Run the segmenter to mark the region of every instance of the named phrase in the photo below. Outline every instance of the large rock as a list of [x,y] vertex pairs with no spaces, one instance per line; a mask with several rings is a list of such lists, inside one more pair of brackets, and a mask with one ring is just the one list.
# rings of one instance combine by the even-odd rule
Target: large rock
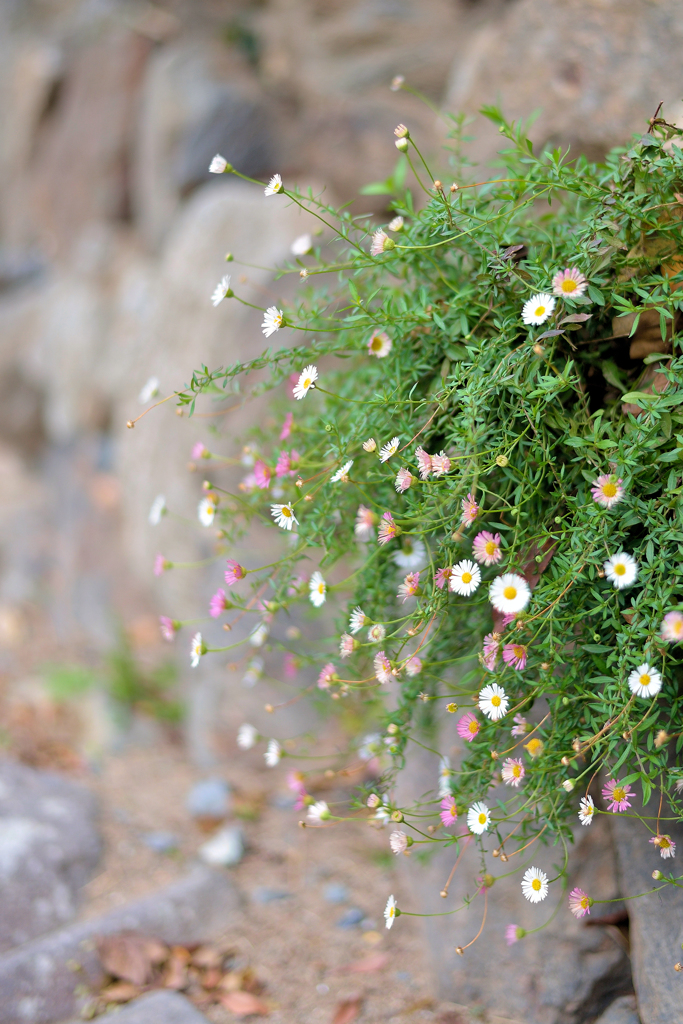
[[[460,957],[455,950],[473,940],[482,922],[484,899],[478,895],[468,907],[463,907],[464,898],[475,894],[482,868],[475,842],[471,842],[452,880],[447,900],[439,896],[456,858],[452,850],[440,850],[427,865],[406,861],[406,889],[396,894],[399,907],[427,914],[450,914],[424,918],[426,939],[440,997],[534,1024],[581,1024],[602,1012],[615,997],[633,990],[629,965],[624,949],[601,927],[587,927],[570,914],[561,882],[555,882],[545,903],[531,906],[523,897],[520,886],[521,874],[499,879],[489,891],[486,925],[481,938]],[[579,885],[596,899],[618,898],[615,857],[606,823],[601,817],[588,829],[580,829],[575,847],[570,850],[568,890]],[[413,801],[435,787],[438,774],[437,759],[424,753],[414,760],[407,774]],[[562,847],[546,848],[539,842],[521,857],[540,868],[552,879],[562,861]],[[505,936],[506,926],[512,923],[530,932],[547,922],[559,901],[559,911],[547,926],[507,948]],[[516,866],[514,858],[505,865],[489,856],[497,842],[495,836],[485,837],[487,871],[500,876]],[[457,741],[450,752],[455,765],[459,752]]]
[[[448,110],[473,115],[485,104],[501,105],[507,118],[521,120],[541,110],[528,134],[537,145],[570,146],[575,156],[582,152],[599,159],[610,147],[626,142],[633,131],[645,131],[661,100],[669,107],[680,104],[682,80],[679,52],[683,43],[683,8],[678,0],[518,0],[514,3],[478,3],[454,39],[455,58],[446,103]],[[497,128],[480,117],[469,131],[476,141],[467,147],[467,156],[489,163],[501,146]]]
[[[201,1013],[183,996],[176,992],[162,991],[156,991],[145,995],[118,1009],[116,1015],[116,1024],[208,1024],[207,1018]],[[82,1024],[82,1019],[72,1022],[72,1024]]]
[[598,1019],[594,1024],[642,1024],[638,1013],[635,995],[626,995],[615,1000],[603,1014]]
[[[683,940],[683,891],[675,886],[668,885],[657,893],[629,899],[626,904],[629,917],[631,958],[639,1011],[643,1024],[665,1024],[683,1020],[683,973],[674,971],[674,964],[682,959],[681,951]],[[644,827],[636,820],[616,814],[610,817],[617,853],[623,895],[629,897],[648,892],[662,883],[653,880],[652,871],[659,869],[664,873],[678,875],[674,861],[662,860],[656,847],[648,842],[649,836]],[[683,826],[666,820],[660,828],[670,834],[680,852],[683,848]]]
[[198,943],[215,937],[229,925],[231,913],[238,907],[238,897],[227,876],[198,865],[183,879],[146,898],[97,918],[76,924],[0,957],[0,1024],[50,1024],[76,1015],[88,1000],[88,992],[97,990],[106,979],[94,946],[96,937],[133,929],[172,945]]
[[2,759],[0,763],[0,942],[0,951],[8,950],[70,921],[77,913],[79,889],[93,873],[101,854],[101,843],[97,827],[97,812],[94,797],[85,789],[60,777]]

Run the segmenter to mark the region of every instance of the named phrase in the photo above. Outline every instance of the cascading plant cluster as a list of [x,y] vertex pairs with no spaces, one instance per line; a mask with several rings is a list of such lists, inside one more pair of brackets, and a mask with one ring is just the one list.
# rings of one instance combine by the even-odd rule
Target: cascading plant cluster
[[[219,525],[224,559],[252,519],[283,531],[282,558],[265,568],[227,558],[225,585],[211,600],[210,615],[218,619],[251,614],[255,625],[245,643],[250,682],[263,670],[256,648],[277,647],[284,652],[285,684],[296,689],[296,666],[314,665],[320,695],[380,723],[382,732],[350,739],[349,751],[335,756],[334,772],[374,757],[381,773],[346,806],[330,805],[308,794],[306,769],[289,775],[309,825],[332,825],[365,814],[394,825],[389,844],[396,854],[418,847],[480,845],[484,893],[501,861],[509,884],[512,855],[540,840],[563,848],[561,872],[553,879],[520,857],[523,896],[537,904],[555,889],[561,899],[575,816],[588,828],[599,813],[631,814],[657,862],[653,892],[681,882],[669,869],[676,850],[669,823],[682,820],[683,771],[674,767],[683,741],[681,646],[683,638],[683,358],[679,349],[683,298],[683,153],[678,129],[655,117],[631,146],[613,150],[599,166],[558,151],[535,154],[525,132],[487,109],[508,143],[497,179],[475,183],[472,169],[458,161],[453,185],[437,182],[405,125],[396,129],[399,166],[384,190],[393,193],[385,228],[288,187],[277,174],[265,190],[264,203],[296,203],[319,219],[324,240],[302,235],[279,274],[300,276],[296,302],[263,310],[263,334],[296,331],[296,343],[216,371],[203,366],[175,399],[191,413],[203,393],[233,402],[235,380],[265,369],[269,375],[251,394],[291,381],[276,430],[259,427],[241,456],[217,430],[210,450],[200,441],[193,454],[210,473],[231,455],[244,458],[250,470],[235,492],[208,483],[198,513],[203,526]],[[464,752],[456,765],[443,756],[432,794],[411,807],[397,805],[395,785],[412,741],[438,751],[440,723],[455,714]],[[273,619],[306,602],[338,612],[338,634],[333,643],[272,640]],[[245,723],[237,740],[244,749],[264,741],[269,766],[297,753]],[[578,918],[588,913],[600,895],[573,889],[568,907]],[[242,301],[225,276],[214,293],[213,302]],[[192,639],[192,664],[212,651],[199,632]],[[183,623],[164,617],[161,629],[172,640]],[[393,895],[385,907],[387,928],[400,913]],[[212,172],[236,173],[224,157],[215,157]],[[453,120],[454,150],[459,154],[462,121]],[[411,168],[420,205],[400,171]],[[156,572],[171,570],[173,562],[159,555]],[[151,516],[157,522],[166,508],[160,497]],[[508,943],[525,934],[510,924]]]

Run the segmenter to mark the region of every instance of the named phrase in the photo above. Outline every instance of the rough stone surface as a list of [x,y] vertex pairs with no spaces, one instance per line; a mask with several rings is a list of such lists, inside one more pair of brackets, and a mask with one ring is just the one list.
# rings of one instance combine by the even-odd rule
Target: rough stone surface
[[[425,935],[431,954],[437,990],[442,998],[535,1024],[578,1024],[599,1014],[615,997],[633,989],[628,959],[622,947],[602,927],[586,927],[570,914],[560,882],[552,885],[548,899],[541,905],[531,905],[522,897],[519,875],[499,881],[489,890],[485,934],[460,957],[454,950],[474,939],[482,922],[484,898],[478,895],[468,907],[448,916],[425,918]],[[456,858],[450,850],[441,850],[426,866],[406,860],[406,888],[396,895],[399,907],[437,915],[463,907],[463,897],[475,894],[482,865],[473,841],[458,867],[445,900],[439,896]],[[598,819],[591,828],[577,832],[575,847],[571,849],[569,889],[578,885],[599,899],[617,898],[615,858],[605,819]],[[435,787],[438,774],[437,759],[425,753],[415,759],[409,772],[412,800]],[[562,848],[547,848],[536,842],[531,863],[545,871],[550,879],[558,873],[554,866],[562,863]],[[555,919],[539,933],[528,935],[508,949],[504,929],[510,922],[529,931],[548,921],[558,901],[561,905]],[[514,861],[505,866],[489,857],[486,866],[495,875],[514,865]],[[484,838],[484,848],[490,852],[498,844],[494,836]],[[450,755],[455,766],[460,751],[456,741]]]
[[227,876],[198,865],[182,880],[144,899],[99,918],[79,923],[27,944],[20,949],[0,957],[0,1024],[48,1024],[76,1015],[87,998],[83,988],[95,988],[102,983],[104,976],[95,949],[94,940],[97,936],[131,929],[155,936],[170,944],[198,942],[208,940],[225,928],[238,904],[237,894]]
[[[682,959],[681,948],[683,941],[683,891],[673,886],[669,886],[657,893],[626,901],[630,924],[631,960],[640,1016],[644,1024],[663,1024],[683,1020],[683,973],[674,971],[674,964]],[[679,875],[674,862],[662,859],[655,847],[648,842],[649,835],[638,821],[617,814],[610,817],[617,853],[623,896],[647,892],[659,884],[652,879],[652,871],[659,868],[664,874]],[[678,850],[683,849],[683,826],[667,821],[662,827],[677,845]]]
[[86,789],[50,773],[39,771],[2,759],[0,763],[0,946],[0,952],[13,948],[68,922],[76,915],[79,889],[92,874],[99,860],[101,844],[97,828],[97,812],[94,798]]
[[[208,1024],[206,1017],[201,1013],[183,996],[178,993],[165,991],[158,991],[147,994],[117,1010],[116,1015],[116,1024]],[[82,1024],[82,1019],[71,1023]]]
[[[571,145],[574,153],[584,152],[593,157],[601,157],[611,146],[623,144],[632,132],[645,130],[660,101],[664,101],[671,115],[680,111],[681,81],[679,55],[683,37],[683,8],[678,0],[520,0],[514,3],[492,2],[475,5],[454,39],[454,62],[446,103],[447,109],[473,115],[485,104],[501,105],[507,119],[526,119],[540,108],[540,115],[530,129],[530,137],[536,144]],[[467,133],[475,136],[475,143],[466,149],[469,156],[490,162],[501,146],[497,128],[479,117]]]
[[638,1012],[635,995],[626,995],[616,1000],[609,1007],[598,1019],[594,1024],[642,1024]]

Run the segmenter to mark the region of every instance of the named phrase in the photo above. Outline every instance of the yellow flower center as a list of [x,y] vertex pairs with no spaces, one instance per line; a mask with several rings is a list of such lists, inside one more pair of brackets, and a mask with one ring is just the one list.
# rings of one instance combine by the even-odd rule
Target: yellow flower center
[[525,648],[522,646],[513,645],[513,652],[516,659],[520,659],[524,657],[525,652]]
[[659,837],[659,841],[658,845],[659,845],[661,849],[666,849],[670,848],[672,844],[666,836]]
[[310,378],[306,378],[303,383],[303,387],[307,389],[310,387],[312,382]]
[[603,486],[603,493],[606,497],[610,498],[615,496],[617,492],[617,486],[613,482],[609,482]]
[[478,732],[479,726],[478,728],[478,724],[475,720],[471,720],[469,724],[468,728],[470,732],[474,735]]
[[540,891],[541,887],[541,883],[540,879],[536,878],[534,878],[531,883],[531,887],[536,891]]
[[521,776],[521,766],[515,764],[512,769],[512,773],[515,778],[520,778]]
[[382,344],[382,339],[378,336],[373,336],[371,343],[371,347],[373,351],[377,351],[381,348]]
[[561,290],[566,293],[571,293],[576,290],[577,286],[576,282],[570,278],[566,278],[563,282],[561,286]]
[[389,913],[389,917],[393,917],[395,914],[395,909],[392,905],[392,907],[390,907],[388,913]]
[[626,799],[625,791],[623,787],[615,787],[612,793],[612,799],[617,802],[620,802]]
[[486,824],[487,818],[486,814],[484,813],[480,813],[478,817],[478,822],[483,825]]
[[511,601],[515,599],[517,595],[517,588],[510,585],[504,588],[503,595],[505,599]]
[[673,632],[676,634],[680,634],[683,627],[683,620],[676,620],[673,625]]
[[625,575],[626,571],[626,566],[622,563],[617,563],[614,567],[614,573],[619,576]]
[[580,901],[580,905],[582,909],[586,909],[590,906],[589,897],[585,896],[583,897],[582,897]]
[[464,572],[461,577],[461,579],[464,584],[468,584],[471,583],[473,577],[471,576],[473,575],[468,572]]
[[651,678],[649,674],[644,673],[640,677],[639,681],[642,686],[646,687],[651,683]]
[[546,311],[546,307],[542,305],[540,305],[536,308],[535,313],[535,317],[540,317],[544,315]]
[[457,814],[456,807],[453,803],[449,809],[449,812],[453,818],[457,817]]
[[501,703],[501,699],[498,695],[494,695],[491,699],[491,703],[495,708],[499,707]]
[[286,517],[290,517],[292,514],[291,510],[287,507],[286,506],[281,509],[281,514]]
[[485,545],[485,552],[489,557],[495,554],[497,547],[496,543],[493,541],[488,541]]
[[323,583],[319,583],[317,589],[319,594],[322,595],[325,593],[325,584]]

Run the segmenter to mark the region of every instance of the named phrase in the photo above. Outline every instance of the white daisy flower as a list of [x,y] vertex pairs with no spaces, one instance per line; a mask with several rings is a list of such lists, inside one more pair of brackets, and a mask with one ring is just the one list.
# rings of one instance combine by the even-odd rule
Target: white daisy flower
[[481,572],[479,567],[475,562],[465,559],[456,564],[453,568],[449,583],[449,589],[455,593],[464,596],[468,596],[475,592],[480,584],[481,580]]
[[316,607],[320,607],[325,603],[326,597],[326,583],[322,575],[319,571],[315,571],[312,575],[309,582],[309,595],[311,603]]
[[662,679],[661,674],[647,663],[643,663],[630,673],[628,680],[628,684],[631,692],[637,696],[645,698],[653,697],[660,691],[662,684]]
[[611,557],[605,562],[603,567],[606,576],[613,584],[615,588],[620,589],[630,586],[635,582],[638,574],[638,562],[628,553],[622,551]]
[[489,599],[494,608],[502,614],[516,614],[526,608],[531,598],[531,592],[528,584],[522,576],[514,573],[505,573],[492,581],[489,591]]
[[370,337],[368,344],[368,350],[369,354],[377,358],[385,358],[391,352],[392,346],[392,341],[385,331],[375,331]]
[[271,506],[271,514],[277,525],[286,530],[291,531],[294,523],[298,525],[298,521],[295,516],[291,502],[284,504],[275,504]]
[[450,759],[444,754],[440,760],[438,794],[441,799],[451,795],[450,785],[451,771],[451,766]]
[[399,232],[403,229],[404,225],[404,220],[402,216],[397,216],[391,220],[388,225],[388,229],[393,232]]
[[239,729],[237,737],[237,743],[240,748],[246,750],[252,749],[256,742],[259,735],[258,731],[254,726],[244,722]]
[[227,169],[229,165],[227,160],[221,154],[216,154],[212,159],[209,168],[209,173],[219,174],[224,173]]
[[264,189],[264,195],[269,196],[280,193],[283,189],[283,184],[281,174],[275,174],[270,180],[268,186]]
[[141,404],[146,404],[153,398],[159,394],[160,384],[159,380],[156,376],[152,376],[147,381],[139,393],[138,399]]
[[405,543],[409,545],[401,548],[393,553],[392,558],[395,565],[399,568],[408,571],[413,571],[420,568],[426,562],[426,549],[424,543],[419,539],[410,540],[406,538]]
[[207,496],[200,501],[198,505],[198,517],[201,524],[205,527],[211,526],[214,520],[216,509],[216,500]]
[[150,509],[148,520],[151,525],[158,525],[163,515],[166,514],[167,509],[165,496],[160,493],[154,500]]
[[360,631],[367,622],[367,617],[361,608],[358,605],[352,612],[350,618],[350,623],[349,627],[350,633],[354,635]]
[[249,643],[254,647],[261,647],[265,642],[269,634],[269,626],[264,622],[262,622],[255,627],[249,637]]
[[311,364],[304,369],[301,373],[298,381],[293,390],[294,397],[298,400],[302,400],[306,395],[310,389],[315,387],[315,382],[318,378],[317,366]]
[[587,826],[592,823],[595,811],[595,807],[593,799],[590,795],[586,797],[582,797],[580,801],[580,808],[578,814],[579,819],[582,826]]
[[307,816],[310,822],[318,825],[331,817],[328,805],[324,800],[317,801],[309,806]]
[[483,834],[488,828],[490,821],[490,810],[484,802],[476,802],[469,808],[467,816],[467,825],[471,832],[477,835]]
[[408,846],[408,837],[406,833],[400,830],[396,830],[390,834],[389,838],[390,848],[395,855],[399,855],[405,852]]
[[203,641],[201,632],[198,632],[192,637],[190,650],[191,656],[191,667],[197,667],[201,657],[207,651]]
[[283,326],[284,318],[284,313],[275,306],[271,306],[266,310],[262,324],[262,332],[267,338],[277,331]]
[[394,437],[393,439],[382,447],[380,451],[380,462],[384,463],[397,452],[400,444],[400,437]]
[[212,295],[211,300],[214,307],[216,307],[227,297],[231,294],[230,283],[230,275],[225,275],[217,285]]
[[531,866],[524,874],[521,884],[523,895],[532,903],[538,903],[545,899],[549,891],[547,875],[541,870]]
[[540,325],[544,323],[552,313],[554,309],[556,300],[550,295],[546,293],[537,293],[523,305],[522,316],[523,322],[528,325]]
[[391,928],[397,915],[397,903],[392,893],[388,900],[384,911],[384,915],[387,929]]
[[295,239],[291,245],[290,250],[293,255],[298,256],[302,256],[308,254],[311,250],[313,246],[312,236],[309,234],[303,234]]
[[270,739],[268,743],[267,749],[263,756],[268,767],[275,767],[280,761],[282,754],[282,748],[276,739]]
[[354,460],[350,460],[337,470],[335,474],[331,477],[329,482],[334,483],[342,481],[343,482],[348,482],[348,474],[354,464]]
[[480,692],[478,699],[478,705],[481,711],[489,718],[494,721],[501,719],[507,712],[509,700],[503,688],[495,683],[486,685]]

